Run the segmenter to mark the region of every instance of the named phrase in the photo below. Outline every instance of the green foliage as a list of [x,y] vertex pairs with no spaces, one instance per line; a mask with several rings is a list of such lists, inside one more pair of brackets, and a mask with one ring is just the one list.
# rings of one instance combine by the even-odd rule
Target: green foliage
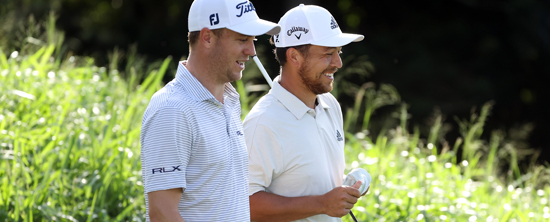
[[[425,147],[417,132],[412,135],[400,126],[389,130],[375,138],[369,138],[365,133],[347,134],[346,153],[347,171],[359,167],[367,169],[374,178],[367,196],[361,198],[353,210],[359,221],[498,221],[544,221],[550,218],[548,204],[550,188],[548,184],[548,169],[541,166],[529,170],[527,174],[514,177],[500,176],[493,171],[498,160],[496,150],[512,146],[511,142],[503,142],[502,135],[497,132],[493,133],[490,143],[481,139],[480,129],[488,115],[492,103],[486,103],[479,114],[473,114],[470,122],[465,122],[461,132],[469,138],[457,140],[452,150],[448,147],[443,147],[441,152],[437,153],[436,140],[431,138]],[[439,117],[431,130],[430,137],[437,137],[441,122]],[[519,172],[515,158],[510,163],[512,172]],[[463,150],[462,161],[457,163],[458,148]],[[345,221],[352,221],[350,217],[345,217]]]
[[136,87],[121,78],[117,70],[95,67],[92,60],[87,58],[77,59],[73,57],[61,61],[53,59],[56,45],[42,46],[34,54],[24,55],[17,55],[13,52],[8,59],[4,53],[0,54],[1,67],[0,78],[0,145],[1,150],[0,169],[1,190],[0,201],[0,218],[6,218],[10,221],[55,221],[59,220],[80,221],[125,221],[134,218],[143,218],[144,204],[139,155],[139,140],[141,119],[149,99],[161,86],[161,81],[171,59],[167,58],[159,69],[151,72],[140,86]]
[[[152,94],[159,89],[171,59],[166,59],[146,72],[142,62],[130,52],[123,73],[117,70],[122,53],[116,49],[110,54],[110,68],[96,67],[92,58],[72,56],[63,51],[62,34],[47,28],[48,35],[40,35],[36,41],[27,41],[18,53],[0,47],[0,221],[143,221],[145,211],[141,174],[139,139],[142,115]],[[476,221],[544,221],[550,218],[548,203],[550,190],[549,183],[550,168],[542,166],[533,166],[523,173],[517,168],[521,155],[516,149],[517,143],[507,139],[504,133],[499,131],[492,132],[490,141],[481,140],[484,125],[493,103],[485,104],[479,113],[473,111],[470,120],[457,119],[462,137],[450,145],[442,139],[442,117],[437,115],[427,138],[421,138],[418,127],[409,133],[407,105],[402,103],[396,89],[390,85],[381,85],[377,89],[372,82],[358,86],[351,82],[340,82],[336,95],[355,94],[355,104],[345,114],[347,171],[360,166],[366,169],[374,176],[369,193],[359,201],[353,210],[360,221]],[[249,63],[243,79],[235,84],[241,95],[244,115],[267,88],[265,84],[250,84],[248,73],[256,71],[253,63]],[[402,104],[395,113],[396,124],[386,124],[377,136],[369,134],[371,116],[381,107]],[[374,70],[367,59],[359,60],[350,59],[349,67],[360,69],[343,69],[342,73],[365,75]],[[509,163],[503,173],[497,170],[503,168],[502,162]],[[352,221],[347,215],[344,221]]]

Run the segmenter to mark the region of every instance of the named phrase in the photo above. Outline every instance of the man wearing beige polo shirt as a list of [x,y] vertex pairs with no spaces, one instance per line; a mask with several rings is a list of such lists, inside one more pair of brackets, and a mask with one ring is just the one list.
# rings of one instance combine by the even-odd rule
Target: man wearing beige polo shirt
[[334,73],[343,65],[339,55],[342,46],[363,40],[363,35],[342,33],[337,23],[326,9],[316,6],[303,4],[290,10],[280,19],[281,33],[273,36],[272,40],[276,47],[275,53],[281,68],[281,74],[274,80],[272,90],[257,103],[246,117],[244,123],[244,133],[249,156],[249,194],[251,221],[341,221],[341,217],[348,214],[361,195],[358,189],[361,185],[360,181],[350,187],[341,185],[345,167],[343,119],[340,105],[330,93],[333,87]]

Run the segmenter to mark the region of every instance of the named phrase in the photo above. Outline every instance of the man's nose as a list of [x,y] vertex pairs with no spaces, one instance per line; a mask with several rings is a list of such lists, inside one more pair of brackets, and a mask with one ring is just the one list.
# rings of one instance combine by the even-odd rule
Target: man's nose
[[331,66],[332,65],[338,68],[341,68],[343,64],[342,63],[341,57],[340,57],[339,53],[335,53],[331,62]]
[[253,41],[250,41],[246,46],[244,50],[244,54],[250,56],[256,55],[256,53],[254,43]]

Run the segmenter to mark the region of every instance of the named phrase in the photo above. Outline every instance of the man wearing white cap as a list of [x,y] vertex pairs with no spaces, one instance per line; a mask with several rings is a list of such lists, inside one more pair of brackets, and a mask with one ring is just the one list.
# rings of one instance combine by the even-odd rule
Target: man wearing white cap
[[274,23],[259,19],[251,2],[244,0],[195,0],[190,7],[188,23],[190,51],[187,61],[179,62],[176,77],[152,97],[143,118],[141,137],[141,157],[145,196],[147,221],[249,221],[248,178],[248,161],[242,128],[239,95],[229,82],[235,81],[241,78],[245,63],[251,55],[255,55],[254,38],[258,35],[268,34],[273,35],[280,31],[280,26]]
[[358,182],[351,186],[342,186],[345,165],[343,120],[340,105],[330,93],[333,86],[334,73],[343,65],[339,55],[342,46],[363,40],[363,35],[342,33],[334,18],[326,9],[317,6],[301,4],[287,12],[280,20],[281,33],[273,36],[272,40],[276,47],[275,54],[281,68],[280,76],[276,77],[269,93],[257,102],[245,119],[244,124],[245,138],[249,156],[249,190],[252,221],[341,221],[341,217],[348,214],[361,195],[358,189],[362,182]]

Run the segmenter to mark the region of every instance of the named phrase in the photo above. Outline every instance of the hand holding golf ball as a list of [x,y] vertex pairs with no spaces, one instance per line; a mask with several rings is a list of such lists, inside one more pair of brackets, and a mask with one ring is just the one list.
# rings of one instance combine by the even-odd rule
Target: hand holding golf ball
[[357,181],[361,181],[362,182],[360,187],[359,188],[360,193],[363,195],[367,190],[370,186],[371,181],[372,179],[370,174],[365,170],[361,168],[355,168],[357,169],[353,169],[350,173],[348,173],[344,179],[343,185],[350,186],[354,185]]

